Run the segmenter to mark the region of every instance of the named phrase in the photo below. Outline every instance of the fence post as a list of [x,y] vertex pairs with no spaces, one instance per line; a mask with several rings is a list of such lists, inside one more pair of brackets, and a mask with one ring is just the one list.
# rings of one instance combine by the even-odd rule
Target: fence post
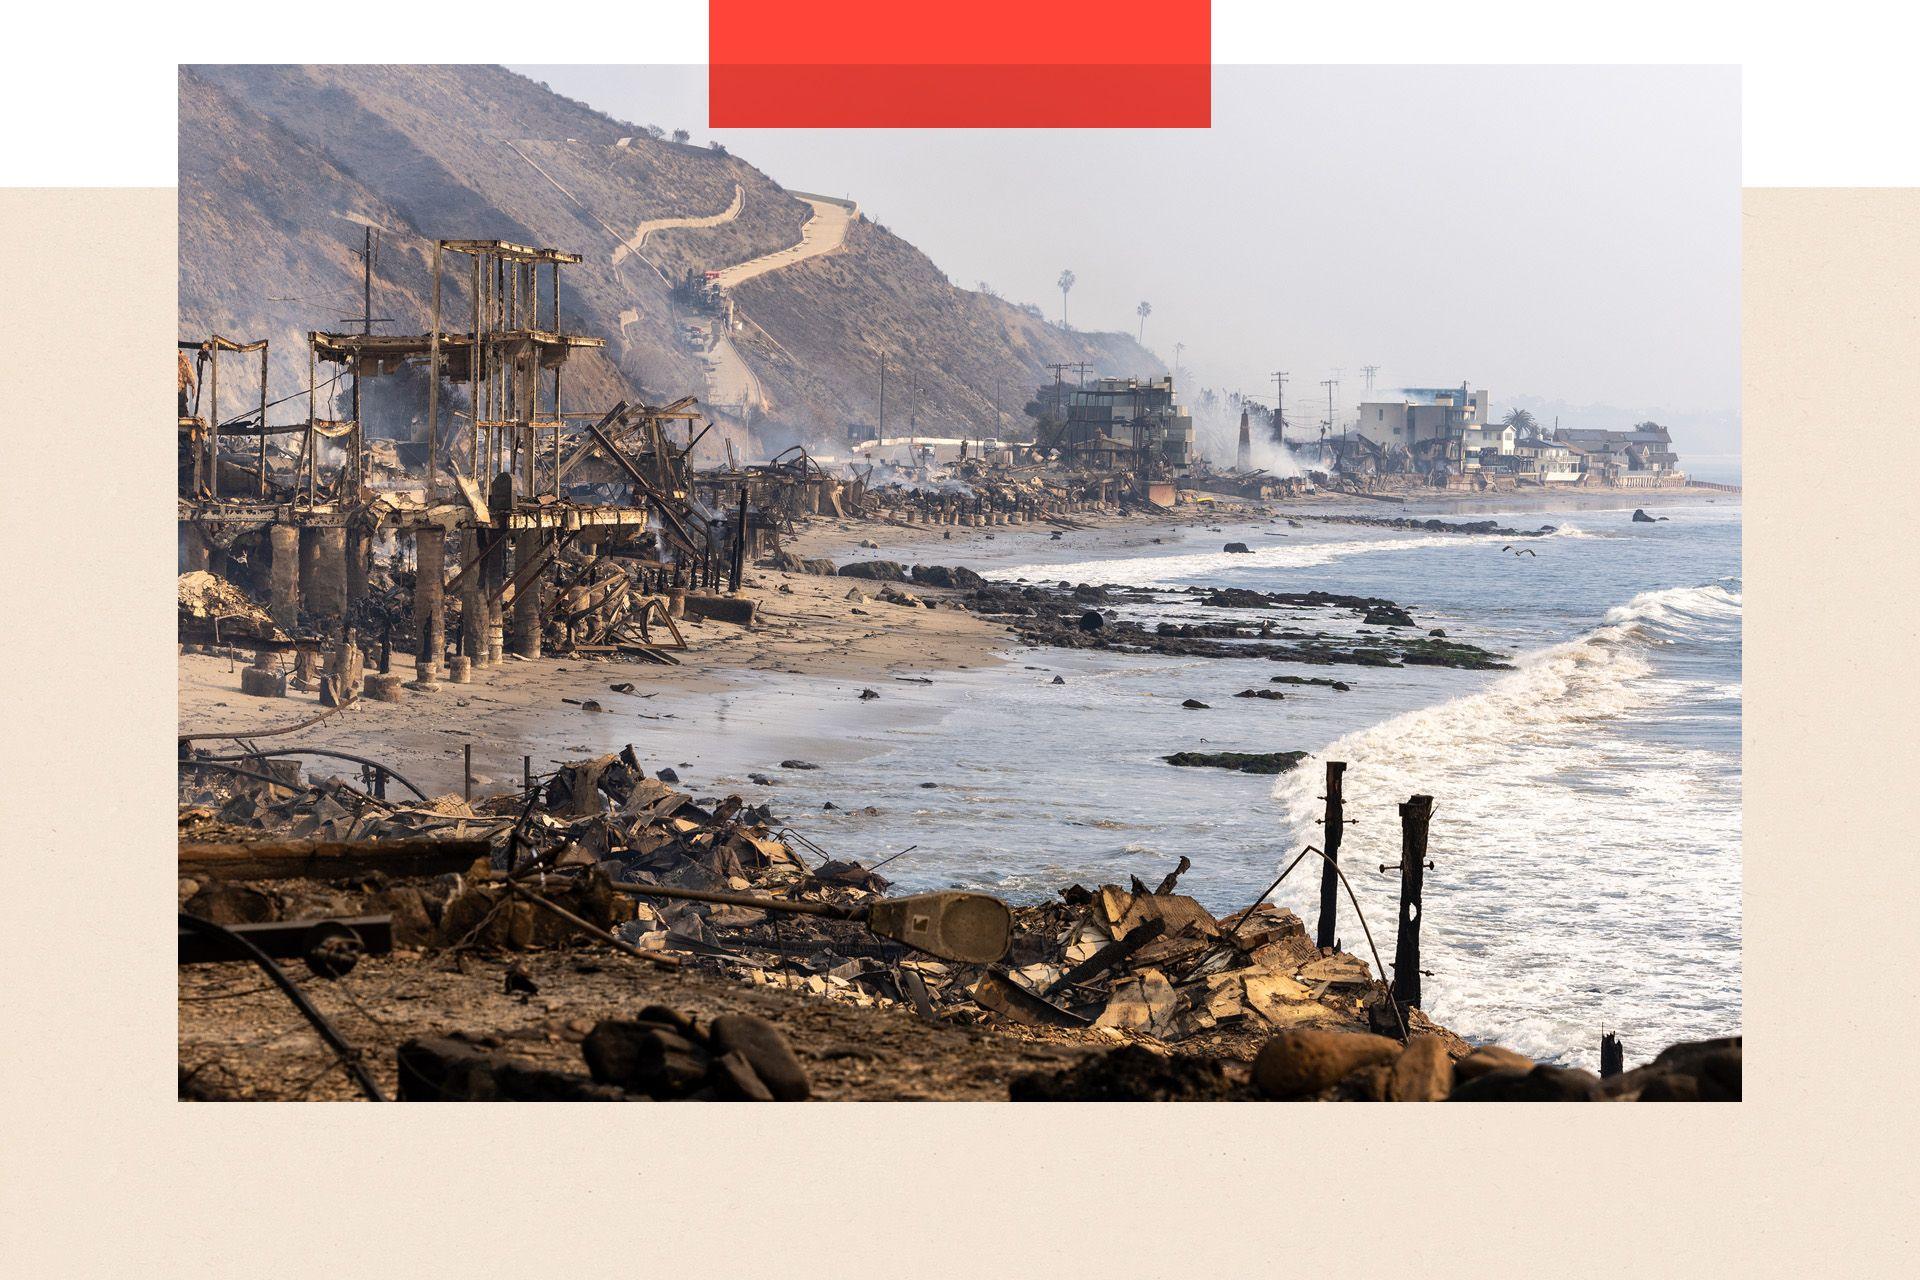
[[1336,947],[1335,927],[1339,884],[1336,867],[1344,826],[1342,781],[1346,763],[1330,761],[1326,765],[1326,791],[1323,847],[1327,856],[1322,863],[1319,912],[1315,945],[1323,949]]
[[1399,806],[1402,827],[1401,888],[1398,931],[1392,988],[1393,999],[1415,1007],[1421,1005],[1421,978],[1419,948],[1419,935],[1424,872],[1428,866],[1426,855],[1433,796],[1415,795]]
[[472,750],[471,742],[463,743],[463,797],[465,801],[470,802],[472,798],[472,788],[473,778],[471,770]]
[[1600,1047],[1600,1076],[1606,1078],[1622,1074],[1624,1069],[1624,1047],[1617,1034],[1609,1031],[1603,1031]]

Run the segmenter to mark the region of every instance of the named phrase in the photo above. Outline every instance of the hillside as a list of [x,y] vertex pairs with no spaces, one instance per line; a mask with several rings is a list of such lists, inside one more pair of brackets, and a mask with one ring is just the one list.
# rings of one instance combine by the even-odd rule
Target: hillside
[[[591,408],[621,397],[663,401],[689,392],[708,399],[708,368],[676,335],[686,317],[671,288],[688,273],[734,265],[794,245],[813,210],[738,156],[658,139],[497,67],[207,66],[180,71],[180,334],[271,338],[275,397],[305,390],[304,331],[339,327],[359,312],[362,226],[382,230],[372,309],[390,331],[425,329],[430,309],[430,251],[433,238],[502,238],[566,248],[586,259],[563,273],[566,326],[609,338],[607,350],[569,365],[568,407]],[[888,425],[905,424],[911,379],[918,375],[922,434],[990,431],[997,399],[1011,424],[1052,361],[1088,361],[1098,373],[1147,374],[1163,367],[1126,335],[1067,333],[1002,300],[955,288],[923,253],[861,216],[836,252],[772,271],[738,286],[736,349],[767,402],[755,419],[758,452],[798,440],[839,443],[848,423],[876,421],[880,355],[889,361]],[[457,315],[465,296],[451,283],[444,306]],[[699,227],[660,227],[661,220],[700,220]],[[296,401],[273,416],[298,416]]]

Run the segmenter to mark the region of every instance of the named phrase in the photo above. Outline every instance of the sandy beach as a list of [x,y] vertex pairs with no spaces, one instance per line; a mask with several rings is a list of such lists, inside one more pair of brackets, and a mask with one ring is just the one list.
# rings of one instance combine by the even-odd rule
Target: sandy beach
[[[886,696],[890,683],[999,664],[1012,643],[1004,627],[942,603],[948,592],[915,584],[910,591],[935,608],[908,607],[879,600],[874,582],[752,568],[741,593],[758,605],[754,627],[691,619],[680,622],[689,646],[675,667],[604,657],[516,659],[476,671],[473,681],[387,703],[362,700],[311,727],[261,745],[320,747],[377,758],[432,795],[460,793],[462,749],[472,746],[474,792],[517,784],[525,766],[540,773],[558,762],[633,744],[645,761],[678,768],[692,785],[745,785],[748,775],[794,757],[844,762],[862,754],[842,730],[898,727],[939,714],[924,704],[906,707]],[[1531,502],[1607,510],[1705,500],[1739,501],[1734,495],[1691,489],[1646,492],[1555,490],[1542,497],[1517,493],[1424,497],[1403,503],[1371,502],[1338,493],[1263,503],[1226,497],[1160,514],[1078,513],[1069,529],[1047,524],[959,528],[815,517],[786,542],[799,557],[962,565],[1069,545],[1080,559],[1127,555],[1178,528],[1228,526],[1288,516],[1454,517],[1526,510]],[[292,691],[282,700],[240,693],[241,658],[183,652],[178,665],[178,724],[182,735],[262,733],[307,719],[321,711],[315,693]],[[410,671],[410,659],[396,656],[395,670]]]

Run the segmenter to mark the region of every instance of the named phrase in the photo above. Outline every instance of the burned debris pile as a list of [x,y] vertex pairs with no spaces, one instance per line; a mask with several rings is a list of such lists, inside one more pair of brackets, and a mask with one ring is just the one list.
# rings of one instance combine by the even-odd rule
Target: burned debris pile
[[[523,950],[615,939],[632,951],[746,982],[867,1006],[904,1006],[936,1021],[1017,1026],[1026,1034],[1177,1042],[1198,1036],[1300,1025],[1370,1027],[1379,1022],[1385,989],[1356,958],[1315,948],[1296,915],[1265,903],[1220,920],[1174,887],[1181,868],[1149,887],[1068,888],[1055,901],[1007,909],[977,893],[888,897],[889,880],[859,863],[834,858],[738,797],[702,802],[643,772],[630,750],[561,766],[529,790],[468,803],[451,796],[413,805],[381,800],[337,777],[305,784],[283,759],[269,778],[187,771],[181,807],[182,910],[225,924],[389,914],[398,947]],[[435,840],[460,852],[431,854]]]
[[[513,791],[481,799],[385,800],[339,776],[305,780],[289,758],[256,758],[245,767],[183,769],[180,815],[182,963],[188,963],[187,918],[302,958],[319,981],[340,979],[363,953],[392,964],[447,968],[486,956],[505,973],[494,999],[568,1007],[553,989],[568,971],[540,958],[572,955],[578,973],[625,965],[767,997],[824,1001],[847,1017],[903,1019],[926,1035],[994,1035],[1056,1065],[1004,1072],[1007,1097],[1019,1099],[1701,1100],[1739,1097],[1739,1041],[1675,1047],[1638,1070],[1601,1077],[1493,1047],[1472,1048],[1400,997],[1359,958],[1316,943],[1296,914],[1265,901],[1220,917],[1177,889],[1187,858],[1153,884],[1070,886],[1048,901],[1010,907],[979,893],[898,894],[875,868],[832,857],[758,805],[695,798],[645,771],[631,749],[569,762]],[[631,1011],[571,1019],[569,1033],[541,1058],[516,1049],[491,1022],[411,1021],[391,1039],[400,1098],[460,1100],[802,1100],[819,1093],[811,1076],[836,1052],[808,1042],[799,1005],[761,1005],[770,1018],[710,1008],[699,1020],[656,997]],[[183,1076],[183,1096],[224,1096]]]

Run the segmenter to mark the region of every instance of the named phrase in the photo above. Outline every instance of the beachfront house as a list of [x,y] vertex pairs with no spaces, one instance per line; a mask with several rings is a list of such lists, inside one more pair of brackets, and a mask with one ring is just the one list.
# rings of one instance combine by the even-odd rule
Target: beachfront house
[[1577,457],[1574,448],[1566,443],[1530,435],[1516,442],[1513,451],[1520,463],[1515,472],[1521,477],[1544,484],[1570,484],[1579,482],[1582,474],[1581,458]]
[[1673,483],[1685,480],[1667,427],[1648,420],[1629,430],[1562,428],[1556,434],[1555,441],[1575,447],[1586,460],[1584,471],[1589,478],[1600,482],[1632,485]]
[[1383,448],[1399,447],[1411,453],[1416,452],[1416,446],[1435,439],[1457,440],[1466,430],[1487,422],[1488,391],[1470,389],[1464,382],[1457,388],[1407,388],[1361,402],[1353,430],[1356,434]]
[[1148,379],[1103,377],[1085,385],[1065,387],[1066,424],[1062,442],[1070,454],[1109,464],[1111,448],[1116,443],[1125,449],[1146,450],[1155,460],[1180,470],[1193,464],[1195,433],[1193,419],[1180,407],[1171,375]]

